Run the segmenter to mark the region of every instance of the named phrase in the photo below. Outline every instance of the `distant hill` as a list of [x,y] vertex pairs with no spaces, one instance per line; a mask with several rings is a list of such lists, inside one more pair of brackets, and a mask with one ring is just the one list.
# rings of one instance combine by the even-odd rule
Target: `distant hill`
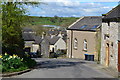
[[37,32],[40,36],[42,32],[45,31],[49,30],[49,28],[43,27],[41,26],[44,25],[53,25],[60,26],[66,28],[67,27],[78,19],[80,18],[74,17],[56,17],[58,16],[50,17],[41,17],[31,16],[27,16],[28,21],[26,23],[25,21],[25,26],[22,27],[30,27],[37,31]]
[[63,27],[67,27],[71,24],[78,19],[80,18],[72,17],[56,17],[58,16],[52,17],[38,17],[32,16],[28,16],[29,18],[29,25],[54,25]]

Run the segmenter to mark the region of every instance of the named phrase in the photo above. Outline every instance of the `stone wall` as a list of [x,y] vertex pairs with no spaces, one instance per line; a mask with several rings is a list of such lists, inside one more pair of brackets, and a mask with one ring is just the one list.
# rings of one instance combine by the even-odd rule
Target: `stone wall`
[[109,63],[108,67],[113,67],[111,68],[117,69],[118,57],[118,23],[114,22],[110,22],[109,26],[108,23],[103,22],[102,24],[101,39],[101,64],[105,65],[107,63],[105,61],[107,57],[106,56],[106,46],[107,48],[106,44],[109,44]]

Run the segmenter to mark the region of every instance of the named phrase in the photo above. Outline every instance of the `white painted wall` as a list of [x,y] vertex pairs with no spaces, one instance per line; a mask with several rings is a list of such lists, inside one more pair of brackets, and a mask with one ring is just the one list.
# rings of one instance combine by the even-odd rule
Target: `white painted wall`
[[32,47],[32,52],[37,52],[38,48],[39,50],[39,45],[37,44],[33,44]]
[[66,45],[65,41],[61,38],[53,45],[50,45],[50,51],[54,50],[52,49],[54,48],[55,53],[58,49],[62,50],[65,50],[66,49]]
[[50,45],[50,53],[53,49],[54,47],[55,49],[54,45]]
[[30,47],[30,51],[32,52],[32,44],[35,42],[33,41],[24,41],[25,45],[25,47]]
[[55,43],[54,47],[55,49],[55,51],[59,49],[61,50],[65,50],[66,49],[66,45],[65,41],[61,38]]

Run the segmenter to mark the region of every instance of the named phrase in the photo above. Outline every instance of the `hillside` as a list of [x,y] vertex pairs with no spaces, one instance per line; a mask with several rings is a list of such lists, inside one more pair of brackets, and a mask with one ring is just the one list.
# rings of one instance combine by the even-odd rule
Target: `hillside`
[[53,25],[60,26],[66,28],[67,27],[78,19],[80,18],[72,17],[56,17],[58,16],[50,17],[39,17],[31,16],[27,16],[28,21],[24,24],[26,25],[22,27],[30,27],[34,29],[36,32],[37,30],[37,34],[40,35],[41,35],[42,32],[45,31],[49,30],[49,28],[42,27],[42,25]]
[[67,27],[71,24],[78,19],[80,18],[70,17],[56,17],[58,16],[52,17],[37,17],[29,16],[29,25],[54,25],[63,27]]

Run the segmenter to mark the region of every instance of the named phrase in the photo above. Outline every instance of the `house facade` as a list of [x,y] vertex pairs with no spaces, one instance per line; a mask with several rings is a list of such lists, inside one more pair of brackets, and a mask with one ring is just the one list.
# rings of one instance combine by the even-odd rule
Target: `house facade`
[[86,59],[85,58],[85,54],[94,55],[94,59],[97,60],[98,60],[98,49],[97,51],[98,34],[97,30],[101,30],[100,29],[102,22],[102,17],[98,16],[90,16],[86,17],[82,17],[75,22],[67,28],[67,57],[72,58]]
[[66,43],[61,37],[57,36],[52,37],[50,36],[45,36],[41,42],[41,51],[42,57],[49,57],[50,53],[56,53],[57,50],[66,50]]
[[36,32],[35,32],[30,28],[25,27],[24,29],[23,27],[22,36],[24,40],[25,46],[24,50],[25,48],[25,52],[32,52],[36,53],[38,50],[40,53],[40,47],[41,37],[40,36],[36,36]]
[[102,29],[101,34],[102,32],[101,37],[101,64],[102,64],[107,67],[109,67],[115,70],[116,71],[120,72],[120,5],[117,6],[110,11],[106,14],[103,15],[102,24]]

